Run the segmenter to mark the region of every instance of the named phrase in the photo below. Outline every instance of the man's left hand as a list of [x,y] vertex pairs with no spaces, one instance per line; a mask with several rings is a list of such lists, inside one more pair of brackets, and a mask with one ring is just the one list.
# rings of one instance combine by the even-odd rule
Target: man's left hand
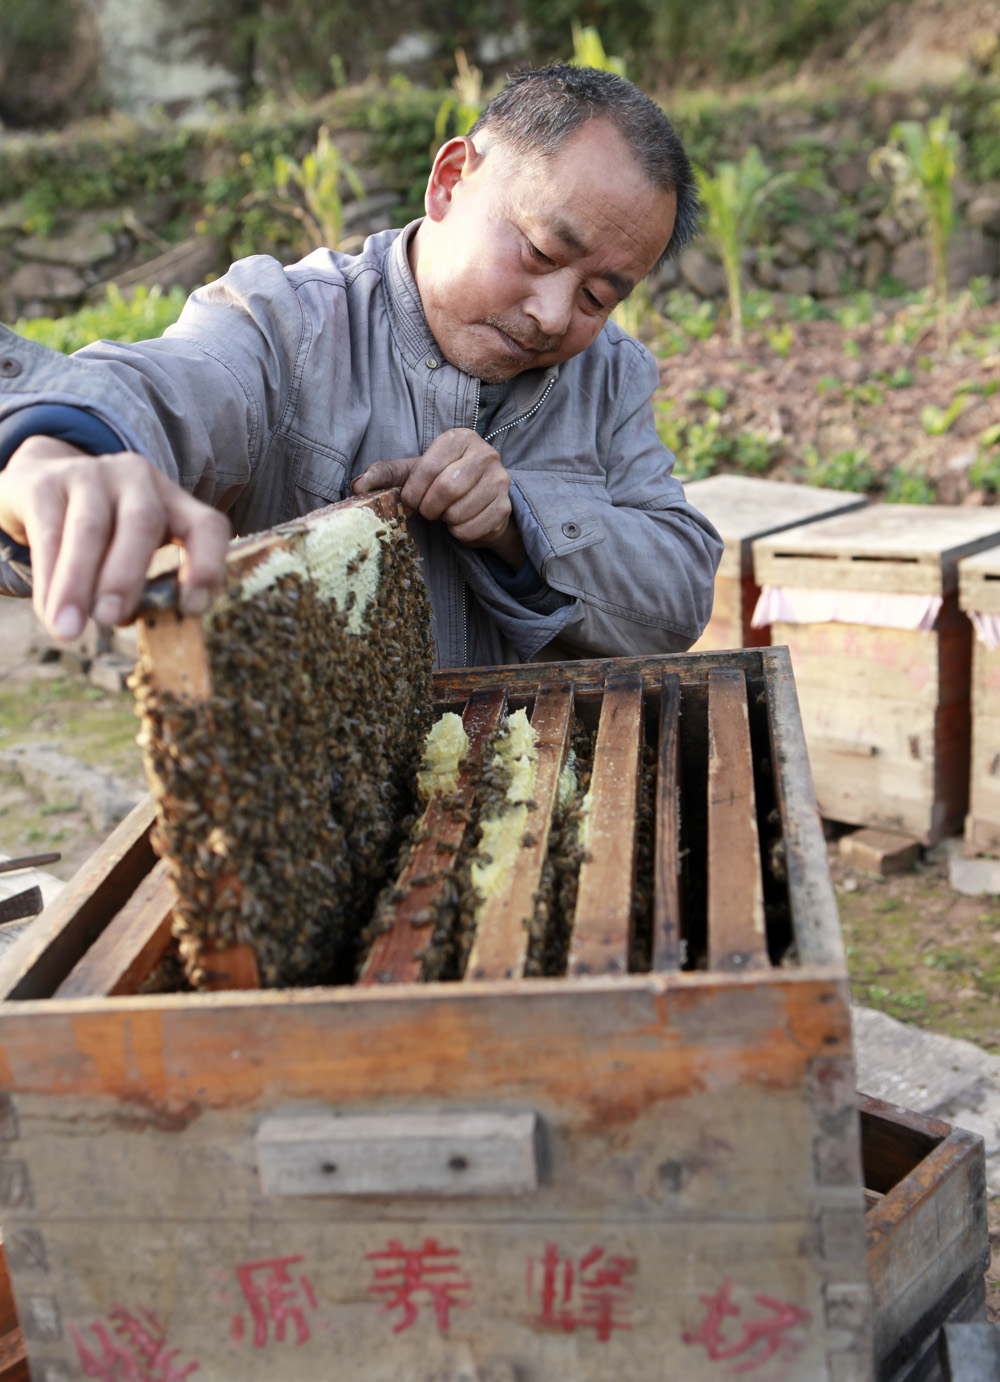
[[425,519],[443,521],[455,538],[467,546],[489,548],[515,570],[525,561],[526,553],[510,506],[510,476],[501,463],[498,452],[473,430],[456,428],[439,435],[421,457],[376,461],[351,486],[358,497],[382,488],[400,487],[402,502],[407,513],[418,513]]

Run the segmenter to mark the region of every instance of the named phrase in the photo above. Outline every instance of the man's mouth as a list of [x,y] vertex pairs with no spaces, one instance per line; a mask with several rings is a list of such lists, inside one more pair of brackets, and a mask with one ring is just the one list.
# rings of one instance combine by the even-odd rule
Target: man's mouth
[[512,335],[503,327],[496,322],[487,321],[487,325],[491,326],[497,333],[507,351],[516,358],[523,361],[531,359],[537,355],[550,351],[553,347],[553,342],[547,338],[528,343]]

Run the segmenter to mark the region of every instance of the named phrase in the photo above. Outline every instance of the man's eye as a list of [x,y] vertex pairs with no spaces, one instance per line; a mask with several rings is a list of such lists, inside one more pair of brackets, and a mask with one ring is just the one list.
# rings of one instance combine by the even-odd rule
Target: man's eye
[[538,263],[548,265],[554,262],[545,254],[532,242],[529,239],[527,242],[531,255]]
[[602,312],[611,310],[608,306],[599,300],[591,291],[585,290],[584,295],[589,305],[593,308]]

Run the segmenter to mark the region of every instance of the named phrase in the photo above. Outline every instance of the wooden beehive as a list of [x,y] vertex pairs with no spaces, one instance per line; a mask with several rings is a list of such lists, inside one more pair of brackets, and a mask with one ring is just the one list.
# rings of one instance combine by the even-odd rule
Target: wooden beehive
[[[975,637],[972,658],[971,718],[971,757],[969,787],[969,808],[965,823],[965,840],[970,852],[995,853],[1000,846],[1000,649],[992,649]],[[991,548],[959,561],[959,604],[965,612],[996,616],[1000,611],[1000,546]]]
[[753,547],[757,584],[815,591],[865,592],[875,601],[879,595],[938,596],[943,602],[932,632],[886,627],[875,622],[773,623],[770,637],[790,649],[817,797],[822,814],[833,820],[901,831],[929,844],[959,830],[966,811],[969,769],[971,626],[958,605],[958,560],[1000,540],[1000,518],[994,510],[912,505],[876,505],[757,540]]
[[[519,862],[483,917],[463,981],[406,983],[425,933],[407,892],[359,984],[334,988],[142,995],[135,992],[167,944],[163,881],[149,846],[150,803],[138,808],[0,964],[2,1080],[0,1204],[17,1304],[36,1382],[100,1374],[118,1358],[138,1378],[203,1376],[216,1382],[501,1380],[709,1379],[736,1365],[767,1382],[794,1378],[870,1382],[872,1372],[863,1199],[845,961],[786,652],[766,650],[436,674],[437,708],[462,711],[471,735],[502,708],[526,707],[539,733],[538,829],[524,835]],[[581,871],[566,976],[524,979],[524,916],[540,865],[544,810],[572,708],[596,733],[590,854]],[[656,759],[649,969],[630,973],[642,744]]]
[[861,1094],[862,1151],[868,1211],[866,1217],[869,1281],[871,1285],[877,1382],[943,1382],[936,1361],[938,1332],[944,1324],[985,1319],[985,1273],[990,1263],[985,1155],[982,1138],[937,1119]]
[[692,651],[710,651],[729,648],[764,646],[771,642],[769,628],[753,628],[751,622],[760,591],[753,572],[752,544],[757,538],[866,505],[865,495],[727,473],[685,484],[685,498],[713,523],[726,545],[715,579],[714,604],[711,619]]

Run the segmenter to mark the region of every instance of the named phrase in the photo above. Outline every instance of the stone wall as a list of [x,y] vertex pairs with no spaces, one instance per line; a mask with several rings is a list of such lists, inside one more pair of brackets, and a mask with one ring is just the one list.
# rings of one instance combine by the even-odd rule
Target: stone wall
[[[756,142],[773,169],[820,168],[825,191],[802,187],[745,257],[745,284],[785,295],[829,299],[860,290],[920,289],[928,282],[926,245],[918,230],[891,209],[889,188],[873,180],[868,158],[899,118],[927,119],[945,100],[902,96],[845,104],[841,111],[755,107],[750,115],[728,113],[711,141],[695,122],[690,136],[682,117],[676,121],[698,157],[709,167],[719,158],[737,158],[748,142]],[[189,289],[225,269],[233,246],[198,233],[200,206],[179,204],[168,187],[138,194],[129,205],[92,209],[59,218],[46,236],[26,230],[26,199],[0,200],[0,320],[67,313],[103,292],[105,283],[157,282]],[[953,292],[975,277],[996,278],[1000,257],[1000,181],[976,184],[959,177],[955,187],[959,220],[951,244],[949,282]],[[366,234],[399,222],[409,190],[391,168],[376,166],[371,135],[346,130],[338,137],[348,158],[361,171],[368,198],[358,203],[345,185],[345,235],[356,242]],[[703,239],[662,271],[653,287],[657,294],[678,285],[705,299],[724,295],[722,270]],[[209,187],[227,163],[238,158],[216,136],[191,143],[186,177],[193,188]],[[293,260],[310,247],[303,243],[286,257]]]

